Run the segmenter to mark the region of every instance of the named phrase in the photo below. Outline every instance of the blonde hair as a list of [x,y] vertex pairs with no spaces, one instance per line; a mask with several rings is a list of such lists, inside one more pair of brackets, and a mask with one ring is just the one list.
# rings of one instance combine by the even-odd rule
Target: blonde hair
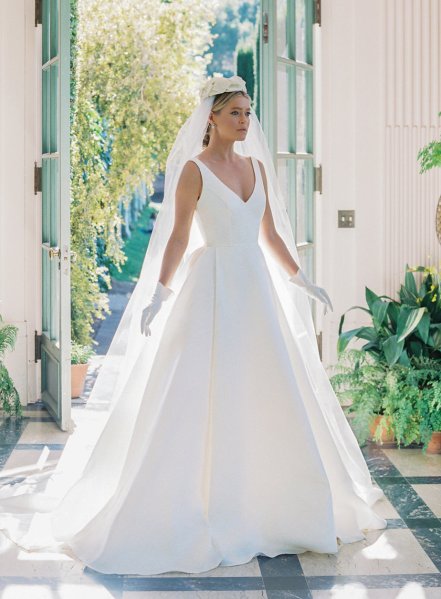
[[[232,92],[224,92],[215,96],[212,107],[212,112],[219,112],[228,102],[231,98],[237,95],[242,95],[247,98],[251,100],[250,96],[246,92],[242,91],[234,91]],[[207,127],[204,135],[202,143],[203,147],[207,147],[209,143],[210,137],[210,125],[211,124],[207,123]]]

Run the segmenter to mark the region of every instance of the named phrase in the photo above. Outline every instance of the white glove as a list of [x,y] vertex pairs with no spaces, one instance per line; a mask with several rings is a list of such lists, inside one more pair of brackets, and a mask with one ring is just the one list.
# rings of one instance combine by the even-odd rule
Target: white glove
[[328,306],[333,312],[333,307],[330,299],[325,289],[315,285],[308,279],[302,269],[299,268],[296,274],[290,277],[289,280],[296,285],[302,288],[306,294],[324,304],[324,314],[326,314]]
[[159,311],[162,305],[162,302],[167,300],[170,295],[174,293],[172,289],[168,288],[158,281],[154,292],[148,305],[143,309],[140,326],[141,328],[141,333],[149,336],[151,333],[149,326],[153,319]]

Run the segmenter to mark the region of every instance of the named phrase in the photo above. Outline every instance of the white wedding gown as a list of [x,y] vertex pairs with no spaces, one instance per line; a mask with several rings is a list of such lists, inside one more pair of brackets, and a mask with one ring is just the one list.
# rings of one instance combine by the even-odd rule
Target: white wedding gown
[[[107,483],[93,452],[88,473],[66,496],[58,516],[70,521],[71,527],[58,535],[75,556],[94,569],[104,573],[148,575],[172,571],[198,573],[223,565],[244,564],[259,554],[270,556],[286,553],[338,552],[337,536],[344,544],[364,539],[363,530],[386,528],[386,521],[375,514],[371,506],[384,494],[372,484],[364,458],[322,368],[320,380],[310,381],[307,359],[318,360],[315,348],[305,356],[286,323],[258,238],[259,228],[265,206],[265,194],[258,161],[252,158],[255,175],[255,189],[246,203],[200,161],[194,158],[202,173],[203,188],[195,214],[206,242],[193,253],[189,272],[169,315],[150,374],[139,397],[131,397],[130,377],[126,389],[126,406],[118,405],[106,426],[108,438],[113,433],[115,448],[108,442],[107,459],[114,464],[114,480],[107,502],[92,509],[95,491],[99,496]],[[132,401],[137,405],[129,447],[120,449],[124,459],[118,462],[118,410],[127,409]],[[332,402],[326,419],[319,402]],[[86,519],[83,507],[87,501],[90,516]],[[142,355],[135,368],[142,368]]]

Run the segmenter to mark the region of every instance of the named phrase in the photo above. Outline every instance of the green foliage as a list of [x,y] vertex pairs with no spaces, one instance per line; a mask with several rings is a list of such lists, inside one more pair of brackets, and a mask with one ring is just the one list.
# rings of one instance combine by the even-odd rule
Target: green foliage
[[363,445],[370,436],[369,428],[376,415],[384,416],[376,433],[376,440],[380,439],[382,430],[386,428],[394,434],[398,446],[410,444],[414,442],[423,444],[423,452],[427,448],[432,432],[441,430],[441,362],[432,358],[411,356],[411,364],[407,366],[397,363],[391,365],[374,359],[371,354],[363,350],[351,349],[339,355],[338,363],[334,368],[335,374],[329,379],[342,404],[347,404],[346,411],[352,415],[351,424],[359,443]]
[[15,346],[18,330],[16,326],[7,324],[3,324],[3,320],[0,314],[0,405],[5,414],[10,415],[14,415],[18,417],[22,417],[23,412],[18,393],[6,367],[3,362],[5,353],[9,350],[13,350]]
[[211,43],[210,25],[214,20],[213,10],[197,0],[177,0],[167,3],[160,0],[122,0],[116,3],[109,0],[78,0],[78,5],[72,0],[72,16],[73,64],[71,140],[71,245],[76,257],[72,264],[72,338],[83,346],[91,343],[92,323],[109,313],[107,292],[110,287],[109,265],[113,264],[118,270],[125,262],[119,205],[122,197],[127,207],[133,191],[143,181],[151,194],[156,175],[163,170],[170,148],[179,129],[199,100],[198,91],[210,56],[202,56]]
[[72,341],[71,348],[71,364],[86,364],[89,360],[95,353],[93,349],[90,345],[83,345],[73,342]]
[[245,80],[248,92],[252,100],[254,99],[255,83],[254,60],[254,44],[239,44],[237,51],[237,57],[236,59],[237,63],[236,70],[237,74]]
[[[420,162],[420,172],[421,174],[433,168],[437,167],[441,167],[441,139],[439,140],[435,140],[430,142],[417,153],[417,158]],[[441,112],[439,112],[437,116],[441,116]]]
[[[219,73],[227,77],[236,74],[242,75],[238,72],[236,73],[236,66],[235,54],[238,49],[238,45],[243,43],[248,44],[254,37],[254,24],[258,13],[259,3],[255,0],[224,0],[216,5],[216,19],[215,24],[212,30],[214,39],[210,54],[211,63],[209,64],[208,71],[209,75],[213,75]],[[249,94],[253,97],[254,91],[252,87],[247,87]]]
[[[405,280],[399,291],[399,302],[387,296],[378,296],[366,286],[365,293],[367,307],[353,306],[343,314],[340,320],[337,350],[340,355],[354,337],[368,342],[362,346],[363,351],[369,352],[374,359],[390,366],[396,363],[409,366],[411,357],[426,357],[435,360],[441,359],[441,304],[440,275],[434,268],[420,266],[412,268],[406,267]],[[347,331],[342,331],[346,313],[354,309],[360,309],[367,313],[371,319],[371,324]],[[423,273],[422,281],[418,287],[413,274],[415,272]]]
[[125,241],[123,250],[128,259],[119,271],[113,266],[110,267],[110,273],[113,279],[121,281],[128,281],[135,282],[138,280],[141,270],[147,245],[150,238],[150,234],[147,230],[151,216],[156,214],[156,210],[146,205],[137,221],[133,230],[130,238]]
[[385,388],[386,366],[380,362],[375,361],[368,353],[361,350],[351,349],[339,355],[338,363],[334,367],[334,374],[330,377],[330,381],[340,401],[347,405],[346,412],[351,415],[351,425],[360,445],[364,444],[369,436],[369,426],[376,415],[384,414],[383,403]]

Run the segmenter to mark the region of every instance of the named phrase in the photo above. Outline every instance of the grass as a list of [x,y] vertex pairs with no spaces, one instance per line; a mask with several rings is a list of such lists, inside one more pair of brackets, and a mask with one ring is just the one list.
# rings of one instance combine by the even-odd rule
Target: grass
[[130,238],[126,239],[123,249],[127,259],[120,272],[112,265],[110,269],[110,273],[113,278],[118,281],[125,281],[136,282],[139,277],[146,250],[147,249],[151,234],[147,232],[150,216],[155,210],[147,205],[144,208],[134,226]]

